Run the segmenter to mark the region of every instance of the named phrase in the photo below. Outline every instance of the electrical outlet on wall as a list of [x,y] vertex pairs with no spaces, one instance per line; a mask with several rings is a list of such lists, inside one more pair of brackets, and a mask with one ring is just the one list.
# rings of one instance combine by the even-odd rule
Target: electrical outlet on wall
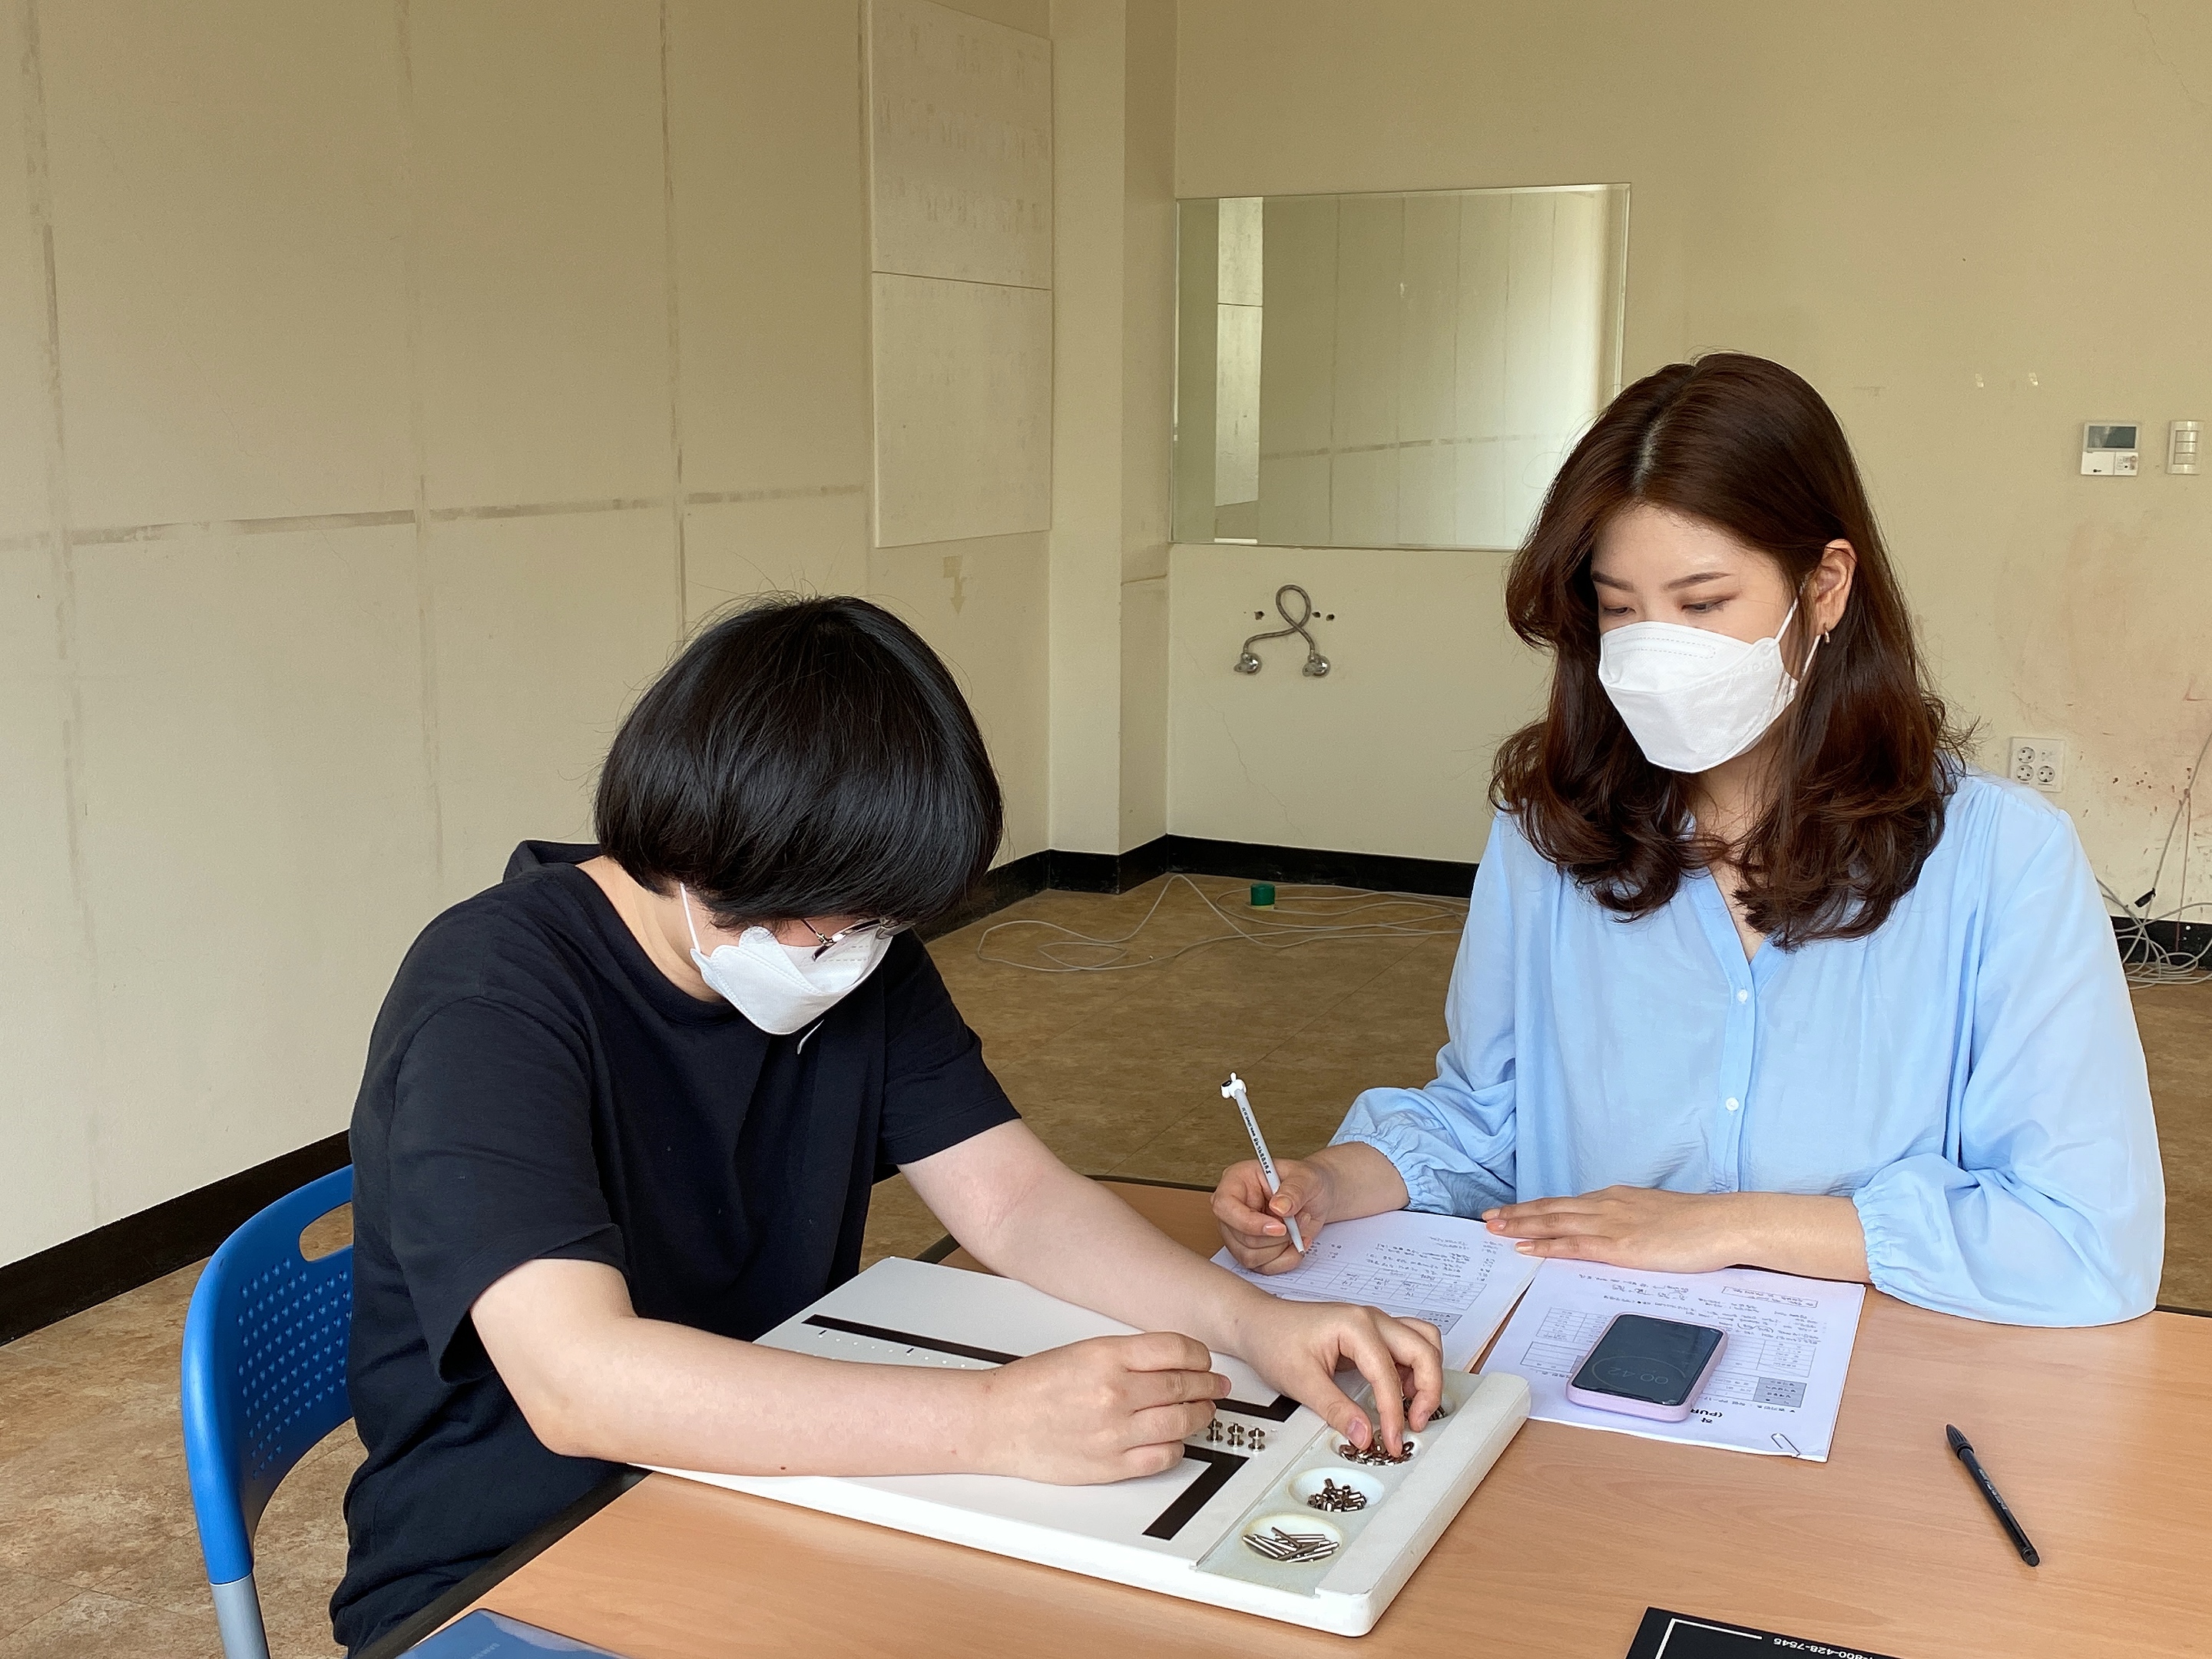
[[2009,742],[2008,775],[2014,781],[2050,793],[2058,793],[2063,787],[2064,749],[2063,739],[2044,738],[2014,737]]

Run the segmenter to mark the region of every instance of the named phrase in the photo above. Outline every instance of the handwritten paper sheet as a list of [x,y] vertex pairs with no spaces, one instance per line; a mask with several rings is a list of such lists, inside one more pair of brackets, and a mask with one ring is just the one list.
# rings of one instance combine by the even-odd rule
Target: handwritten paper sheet
[[[1739,1267],[1701,1274],[1669,1274],[1555,1259],[1545,1261],[1483,1368],[1484,1373],[1512,1372],[1528,1381],[1534,1419],[1662,1439],[1825,1462],[1828,1456],[1864,1296],[1863,1286]],[[1722,1359],[1686,1421],[1668,1423],[1583,1407],[1565,1397],[1568,1381],[1615,1314],[1633,1313],[1723,1328],[1729,1334]]]
[[1373,1306],[1398,1316],[1420,1318],[1436,1325],[1443,1335],[1444,1363],[1450,1369],[1468,1369],[1534,1277],[1536,1263],[1515,1253],[1510,1242],[1490,1234],[1480,1222],[1449,1216],[1401,1211],[1328,1225],[1298,1266],[1282,1274],[1251,1273],[1237,1265],[1225,1249],[1213,1261],[1279,1297],[1312,1302],[1347,1302]]

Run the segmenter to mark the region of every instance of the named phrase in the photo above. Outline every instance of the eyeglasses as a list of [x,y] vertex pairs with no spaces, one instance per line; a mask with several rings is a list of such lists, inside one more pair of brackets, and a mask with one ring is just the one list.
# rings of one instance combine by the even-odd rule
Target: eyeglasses
[[854,922],[832,934],[825,934],[806,918],[799,918],[800,924],[818,941],[812,957],[817,960],[833,947],[849,939],[871,937],[889,939],[908,929],[912,924],[897,923],[885,919],[870,919]]

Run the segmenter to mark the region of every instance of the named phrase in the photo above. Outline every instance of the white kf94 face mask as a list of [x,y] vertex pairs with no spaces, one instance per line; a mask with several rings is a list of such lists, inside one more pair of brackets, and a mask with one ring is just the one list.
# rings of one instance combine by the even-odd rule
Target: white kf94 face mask
[[1817,639],[1795,677],[1785,670],[1779,646],[1797,607],[1794,601],[1775,635],[1749,642],[1710,630],[1666,622],[1644,622],[1606,631],[1600,637],[1598,678],[1647,758],[1656,766],[1682,774],[1702,773],[1739,756],[1755,744],[1791,703],[1820,642]]
[[788,1035],[817,1020],[859,985],[882,962],[892,936],[879,927],[842,939],[824,949],[783,945],[764,927],[745,928],[736,944],[720,944],[710,957],[702,951],[684,888],[679,883],[679,892],[692,942],[691,957],[708,986],[733,1005],[751,1024],[770,1035]]

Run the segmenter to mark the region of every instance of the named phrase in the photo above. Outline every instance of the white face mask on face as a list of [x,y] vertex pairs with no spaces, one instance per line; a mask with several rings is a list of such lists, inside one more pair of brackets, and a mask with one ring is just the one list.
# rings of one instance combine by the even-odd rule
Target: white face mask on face
[[1674,623],[1644,622],[1606,631],[1600,637],[1598,678],[1647,758],[1655,765],[1679,773],[1698,774],[1717,767],[1750,749],[1789,707],[1820,641],[1816,640],[1795,678],[1784,669],[1779,643],[1797,607],[1794,601],[1775,635],[1753,641]]
[[736,945],[722,944],[709,956],[702,952],[684,887],[679,883],[679,895],[692,940],[691,957],[708,986],[736,1006],[745,1018],[765,1033],[789,1035],[817,1019],[860,984],[882,961],[890,945],[890,935],[878,928],[840,941],[827,948],[785,945],[763,927],[745,928]]

